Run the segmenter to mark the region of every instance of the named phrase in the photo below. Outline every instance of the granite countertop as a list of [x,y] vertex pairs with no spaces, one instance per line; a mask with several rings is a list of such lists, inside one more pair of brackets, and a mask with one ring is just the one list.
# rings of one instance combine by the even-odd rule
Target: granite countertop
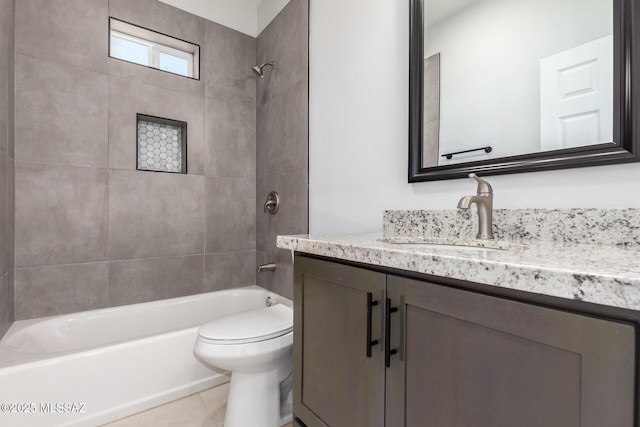
[[[487,248],[456,248],[445,246],[417,244],[400,244],[384,243],[383,237],[402,241],[402,227],[385,227],[385,233],[358,234],[278,236],[277,243],[278,248],[343,260],[463,280],[493,286],[635,310],[640,310],[640,245],[628,243],[630,232],[624,233],[624,244],[613,244],[610,230],[605,240],[590,235],[587,242],[575,238],[541,240],[534,237],[517,239],[517,236],[500,233],[499,243],[505,244],[508,250],[498,250]],[[594,234],[608,229],[601,223],[593,223]],[[390,223],[389,218],[398,219],[392,214],[387,216],[385,224]],[[431,216],[426,223],[437,223]],[[587,217],[594,213],[590,210]],[[415,211],[412,219],[415,223]]]

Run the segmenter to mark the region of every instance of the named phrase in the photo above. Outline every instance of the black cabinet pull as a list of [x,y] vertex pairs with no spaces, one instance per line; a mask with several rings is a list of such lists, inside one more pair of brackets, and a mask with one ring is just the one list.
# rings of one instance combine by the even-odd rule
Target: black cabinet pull
[[369,359],[372,354],[372,346],[379,344],[379,340],[372,340],[372,307],[378,305],[378,301],[373,301],[373,295],[370,291],[367,294],[367,333],[366,338],[367,346],[366,351],[366,355]]
[[398,311],[398,307],[391,307],[391,300],[388,298],[386,298],[385,303],[385,364],[386,368],[390,367],[390,356],[397,353],[397,349],[391,349],[390,338],[390,328],[391,314]]

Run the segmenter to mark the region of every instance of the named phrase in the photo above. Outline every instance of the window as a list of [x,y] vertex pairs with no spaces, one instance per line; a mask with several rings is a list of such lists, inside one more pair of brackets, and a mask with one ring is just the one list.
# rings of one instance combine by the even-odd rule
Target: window
[[109,56],[133,63],[150,67],[199,80],[199,46],[191,43],[114,19],[110,17],[110,41]]

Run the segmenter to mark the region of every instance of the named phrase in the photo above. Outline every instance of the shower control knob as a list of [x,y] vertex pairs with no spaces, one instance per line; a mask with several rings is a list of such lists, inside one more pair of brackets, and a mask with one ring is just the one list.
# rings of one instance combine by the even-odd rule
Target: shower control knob
[[271,214],[276,214],[278,211],[280,203],[280,199],[278,194],[276,191],[272,191],[267,195],[267,200],[264,205],[264,212],[267,212]]

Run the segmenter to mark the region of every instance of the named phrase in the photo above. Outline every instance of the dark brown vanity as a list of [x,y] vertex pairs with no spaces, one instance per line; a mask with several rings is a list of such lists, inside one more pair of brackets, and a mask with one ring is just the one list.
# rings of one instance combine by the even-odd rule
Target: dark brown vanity
[[570,427],[637,426],[638,334],[639,312],[492,287],[478,284],[297,253],[295,260],[294,412],[301,425],[340,427],[372,426],[497,427]]

